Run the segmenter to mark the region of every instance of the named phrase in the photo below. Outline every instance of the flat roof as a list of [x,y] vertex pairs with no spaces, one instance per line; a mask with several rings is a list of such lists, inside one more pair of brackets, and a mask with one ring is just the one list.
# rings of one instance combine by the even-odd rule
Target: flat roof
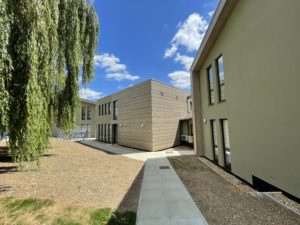
[[232,11],[238,1],[239,0],[220,0],[217,8],[212,19],[203,39],[199,48],[196,56],[190,69],[191,72],[195,72],[199,71],[206,58],[214,44],[221,32],[231,14]]
[[80,98],[80,101],[83,102],[96,105],[96,102],[95,101],[87,100],[89,99]]
[[151,78],[146,80],[145,80],[128,87],[114,93],[101,98],[96,101],[100,101],[101,100],[112,96],[127,90],[133,87],[135,87],[144,83],[153,81],[154,82],[159,83],[164,85],[178,90],[184,92],[182,93],[190,94],[181,89],[165,83],[161,81]]

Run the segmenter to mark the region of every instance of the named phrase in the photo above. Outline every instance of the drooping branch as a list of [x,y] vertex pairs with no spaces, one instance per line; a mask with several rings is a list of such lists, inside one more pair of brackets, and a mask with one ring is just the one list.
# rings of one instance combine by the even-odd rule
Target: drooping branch
[[98,19],[93,7],[87,4],[85,0],[0,0],[0,85],[0,128],[6,128],[10,135],[10,149],[19,161],[38,159],[44,152],[48,143],[48,138],[51,134],[51,128],[54,121],[58,122],[62,129],[67,130],[74,127],[76,111],[79,95],[79,88],[78,79],[81,65],[85,84],[91,80],[93,72],[93,59],[98,36]]

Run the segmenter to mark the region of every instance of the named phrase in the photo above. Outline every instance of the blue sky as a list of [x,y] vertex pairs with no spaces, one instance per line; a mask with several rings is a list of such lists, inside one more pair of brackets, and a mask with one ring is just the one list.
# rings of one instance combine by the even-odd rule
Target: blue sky
[[100,22],[100,28],[99,43],[95,57],[95,80],[90,83],[85,89],[81,87],[81,97],[87,98],[91,100],[95,100],[99,98],[113,93],[145,80],[153,78],[180,88],[188,92],[190,91],[189,82],[189,75],[188,71],[191,64],[204,35],[213,13],[218,3],[218,0],[107,0],[95,0],[95,6]]

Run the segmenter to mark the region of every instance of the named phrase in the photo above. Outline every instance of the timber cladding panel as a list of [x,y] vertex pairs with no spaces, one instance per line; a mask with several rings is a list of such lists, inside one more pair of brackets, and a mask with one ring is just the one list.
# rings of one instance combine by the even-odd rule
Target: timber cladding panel
[[180,130],[179,123],[181,118],[187,114],[187,98],[188,94],[179,89],[154,80],[147,80],[102,99],[97,101],[96,113],[98,114],[99,105],[109,102],[113,105],[113,101],[117,101],[117,109],[118,113],[116,121],[115,119],[114,121],[112,115],[106,116],[100,116],[96,115],[96,124],[117,124],[117,143],[123,146],[135,148],[147,151],[156,151],[172,147],[180,144]]
[[172,87],[156,81],[152,81],[151,89],[152,103],[152,120],[153,142],[153,151],[169,148],[180,144],[180,130],[179,121],[187,112],[187,98],[188,94],[179,89]]
[[152,129],[151,106],[151,81],[146,81],[126,89],[114,95],[112,98],[118,100],[118,144],[144,150],[151,151],[153,146],[152,139]]

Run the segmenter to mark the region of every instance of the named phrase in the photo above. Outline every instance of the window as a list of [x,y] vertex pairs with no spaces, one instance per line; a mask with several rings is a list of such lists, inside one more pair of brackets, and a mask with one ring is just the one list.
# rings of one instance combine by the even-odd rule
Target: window
[[113,119],[116,120],[117,120],[118,114],[118,101],[117,100],[113,102]]
[[101,114],[104,115],[104,105],[102,103],[101,108]]
[[89,106],[87,106],[87,120],[91,120],[91,107]]
[[221,55],[216,61],[217,67],[218,81],[219,91],[218,89],[219,95],[219,101],[221,102],[226,100],[225,97],[225,84],[224,75],[224,71],[223,56]]
[[231,153],[230,148],[229,133],[228,120],[226,119],[222,119],[221,121],[222,135],[223,147],[224,155],[225,167],[230,170],[231,170]]
[[107,124],[104,124],[104,142],[107,142]]
[[98,108],[99,111],[98,114],[101,115],[101,105],[99,105]]
[[210,120],[211,130],[212,144],[213,154],[213,158],[214,162],[218,163],[218,143],[217,134],[216,121],[214,120]]
[[110,130],[111,126],[112,125],[108,124],[108,140],[109,144],[111,141],[110,132],[111,134]]
[[108,102],[108,114],[111,114],[111,104],[112,103]]
[[101,132],[100,141],[103,141],[103,124],[99,125],[101,126]]
[[213,75],[212,66],[210,66],[207,68],[207,72],[208,88],[209,104],[209,105],[213,105],[215,103],[214,88]]
[[193,98],[189,97],[188,96],[187,101],[188,113],[192,113],[192,99]]
[[100,124],[98,124],[98,139],[100,142],[100,136],[101,134],[100,131],[101,133],[100,128]]
[[107,115],[107,103],[105,103],[104,106],[104,114]]
[[86,106],[82,106],[82,115],[81,120],[86,120]]

